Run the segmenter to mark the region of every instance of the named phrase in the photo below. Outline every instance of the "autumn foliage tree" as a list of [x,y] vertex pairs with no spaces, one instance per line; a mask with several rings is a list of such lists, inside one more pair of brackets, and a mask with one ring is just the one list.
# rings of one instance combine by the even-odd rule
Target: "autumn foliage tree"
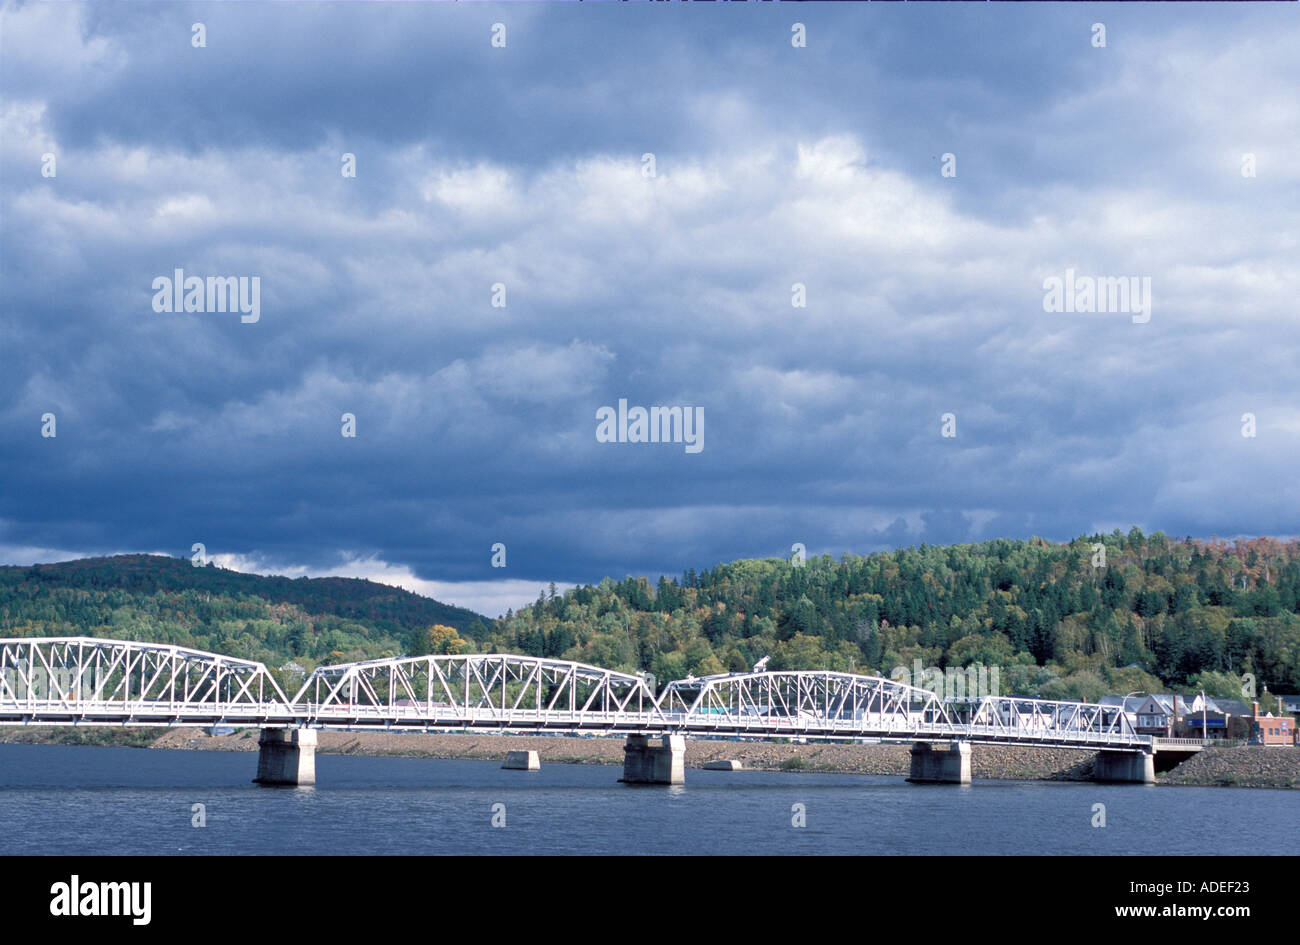
[[440,624],[436,624],[416,632],[413,655],[456,655],[468,652],[472,649],[470,642],[459,636],[458,632],[452,627]]

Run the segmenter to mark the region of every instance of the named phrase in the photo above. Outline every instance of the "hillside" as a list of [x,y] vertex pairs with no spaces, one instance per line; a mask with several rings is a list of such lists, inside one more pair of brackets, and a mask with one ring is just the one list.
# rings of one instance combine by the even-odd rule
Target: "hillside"
[[[1244,673],[1275,692],[1300,692],[1300,543],[1261,539],[1231,542],[1182,540],[1135,529],[1055,544],[1040,539],[912,548],[864,556],[814,557],[801,564],[775,559],[746,559],[675,577],[610,579],[541,598],[534,604],[490,624],[472,612],[374,582],[345,578],[288,579],[191,566],[188,559],[133,555],[27,567],[0,567],[0,631],[5,635],[89,634],[170,642],[263,661],[275,669],[292,660],[308,671],[319,663],[431,651],[427,627],[441,623],[462,631],[476,649],[561,657],[627,671],[649,669],[660,680],[747,669],[766,655],[771,669],[822,668],[890,673],[897,666],[963,667],[975,663],[1000,667],[1002,691],[1068,699],[1168,689],[1241,698]],[[1105,545],[1105,566],[1095,566],[1097,544]]]
[[214,567],[193,567],[189,560],[149,555],[123,555],[25,567],[0,566],[0,634],[7,636],[82,634],[165,642],[260,660],[275,668],[292,659],[308,670],[321,663],[415,652],[421,631],[434,624],[444,624],[470,635],[487,633],[481,615],[397,588],[365,580],[345,578],[290,578],[247,574]]
[[[660,680],[747,669],[767,654],[772,668],[864,669],[887,675],[897,666],[963,667],[972,663],[1001,667],[1002,691],[1069,699],[1173,688],[1240,698],[1244,673],[1276,692],[1300,692],[1300,544],[1264,538],[1232,542],[1179,540],[1134,529],[1057,544],[1040,539],[907,549],[865,556],[817,557],[798,565],[778,559],[742,560],[652,583],[643,578],[609,579],[545,599],[497,622],[479,647],[572,658],[622,670],[649,669]],[[1106,566],[1094,566],[1095,544],[1105,545]]]

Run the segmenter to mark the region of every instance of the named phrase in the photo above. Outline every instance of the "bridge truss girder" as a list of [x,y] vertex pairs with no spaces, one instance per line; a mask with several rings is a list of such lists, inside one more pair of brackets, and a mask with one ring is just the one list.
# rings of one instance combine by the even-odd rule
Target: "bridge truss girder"
[[576,662],[507,654],[464,654],[393,658],[324,666],[313,672],[296,695],[293,702],[318,724],[423,726],[432,723],[448,727],[463,723],[467,726],[536,728],[626,727],[629,722],[655,718],[658,710],[655,696],[644,678]]
[[1087,746],[1121,741],[1144,744],[1150,740],[1135,731],[1126,713],[1117,707],[1089,703],[1031,699],[1008,696],[984,696],[973,709],[967,727],[971,734],[988,741],[1033,739],[1035,735],[1041,736],[1050,735],[1053,742],[1078,742]]
[[83,637],[29,637],[0,640],[0,718],[52,724],[81,723],[192,724],[225,719],[254,722],[294,720],[287,697],[262,663],[172,645]]
[[948,726],[952,722],[947,706],[931,692],[885,678],[828,671],[768,671],[751,673],[720,674],[671,682],[660,696],[660,706],[670,723],[684,727],[759,733],[789,730],[800,734],[846,737],[895,733],[901,735]]

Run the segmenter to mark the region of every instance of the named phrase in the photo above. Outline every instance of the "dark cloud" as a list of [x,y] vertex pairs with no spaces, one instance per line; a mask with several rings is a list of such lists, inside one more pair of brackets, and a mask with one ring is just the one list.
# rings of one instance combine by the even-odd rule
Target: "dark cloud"
[[[449,595],[448,583],[491,581],[490,544],[507,543],[512,594],[530,600],[529,582],[683,570],[738,556],[854,551],[1005,536],[1061,538],[1133,523],[1178,534],[1298,533],[1295,225],[1296,27],[1273,10],[1211,8],[1175,20],[1153,8],[959,9],[590,5],[28,5],[6,8],[0,411],[0,542],[8,559],[132,549],[186,554],[196,540],[246,566],[399,574]],[[1152,278],[1152,319],[1044,312],[1043,279],[1066,272]],[[597,443],[596,410],[619,402],[703,406],[705,446]],[[189,275],[259,276],[262,315],[153,312],[151,281],[180,267]],[[794,17],[808,25],[808,49],[788,43]],[[1088,45],[1093,21],[1107,22],[1107,49]],[[208,48],[190,47],[190,24],[206,24]],[[57,414],[58,438],[39,436],[43,413]],[[488,43],[495,21],[507,23],[507,49]],[[357,155],[357,179],[339,175],[342,153]],[[357,415],[358,437],[340,437],[341,414]],[[57,154],[57,178],[40,177],[41,155]],[[1257,415],[1258,437],[1239,435],[1245,412]],[[1243,153],[1257,155],[1258,177],[1240,175]],[[947,151],[957,154],[957,178],[938,173]],[[791,307],[792,284],[807,286],[807,308]],[[956,415],[957,437],[939,435],[944,413]],[[655,154],[657,177],[642,177],[643,153]],[[507,307],[490,304],[494,283],[506,285]]]

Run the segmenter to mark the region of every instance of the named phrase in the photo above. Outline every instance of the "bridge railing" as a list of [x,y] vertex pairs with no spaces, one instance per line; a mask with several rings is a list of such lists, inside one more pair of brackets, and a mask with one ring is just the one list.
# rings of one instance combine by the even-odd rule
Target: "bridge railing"
[[426,724],[437,727],[539,728],[554,727],[589,728],[630,727],[660,730],[666,728],[659,716],[651,713],[590,710],[530,710],[518,709],[505,712],[489,707],[410,707],[330,705],[299,707],[304,714],[304,722],[309,725],[355,727],[419,727]]
[[1166,747],[1168,748],[1185,747],[1203,747],[1208,743],[1208,739],[1155,736],[1154,739],[1154,744],[1156,748]]
[[176,719],[179,725],[190,719],[216,718],[249,721],[268,719],[288,720],[306,717],[302,710],[285,702],[267,702],[259,703],[222,701],[186,703],[182,702],[141,700],[128,701],[60,698],[61,699],[29,698],[0,700],[0,719],[8,717],[29,717],[43,719],[65,718],[82,720],[86,724],[98,719],[104,720],[105,724],[119,722],[125,719],[143,718],[169,720]]

